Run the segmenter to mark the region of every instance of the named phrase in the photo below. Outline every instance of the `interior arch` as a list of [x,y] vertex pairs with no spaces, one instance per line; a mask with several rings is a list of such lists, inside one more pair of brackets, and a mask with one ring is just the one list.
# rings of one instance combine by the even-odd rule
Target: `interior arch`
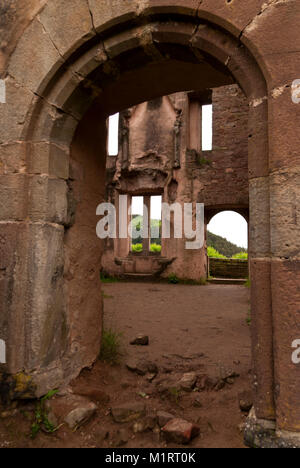
[[[101,256],[101,241],[95,241],[96,207],[104,198],[104,183],[106,148],[106,120],[108,116],[139,103],[178,91],[197,90],[238,83],[249,100],[249,152],[250,208],[256,200],[255,178],[268,172],[267,103],[261,99],[266,95],[266,84],[262,73],[253,56],[239,40],[219,25],[194,17],[172,14],[172,8],[166,14],[161,11],[156,16],[152,12],[135,21],[125,20],[121,27],[112,25],[71,52],[63,66],[55,65],[46,76],[41,76],[35,99],[29,111],[30,119],[22,135],[27,144],[27,165],[32,176],[47,175],[47,192],[42,200],[39,190],[28,190],[28,214],[34,213],[34,207],[39,206],[39,217],[36,221],[45,223],[58,253],[59,265],[54,262],[49,277],[44,277],[42,269],[36,271],[34,280],[47,291],[51,285],[53,297],[49,303],[40,303],[37,291],[29,291],[33,304],[39,304],[39,316],[47,316],[49,308],[54,311],[50,319],[43,319],[39,332],[31,337],[32,348],[40,352],[24,356],[22,368],[35,369],[35,378],[40,394],[71,379],[83,368],[93,363],[99,351],[101,335],[101,299],[98,280]],[[261,417],[273,418],[272,392],[258,389],[257,406]],[[264,226],[258,225],[254,209],[251,223],[256,227],[252,232],[252,242],[255,247],[256,236],[263,236],[267,250],[269,245],[269,227],[267,217]],[[256,360],[259,372],[273,375],[271,356],[267,365]],[[33,306],[25,335],[30,337],[31,325],[36,319]],[[265,395],[271,400],[265,412]],[[254,248],[252,252],[253,257],[257,256]],[[56,277],[54,289],[52,277]],[[33,250],[39,247],[29,245]],[[37,233],[37,237],[45,234]]]

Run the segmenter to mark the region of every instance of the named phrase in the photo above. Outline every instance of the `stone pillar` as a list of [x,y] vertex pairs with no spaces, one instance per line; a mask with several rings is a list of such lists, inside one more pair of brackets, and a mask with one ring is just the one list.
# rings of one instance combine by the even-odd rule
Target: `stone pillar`
[[250,268],[251,287],[252,351],[254,374],[254,405],[257,418],[261,420],[275,420],[274,393],[273,331],[272,312],[271,281],[270,240],[270,197],[269,188],[268,161],[266,157],[268,153],[267,122],[267,103],[263,102],[257,106],[250,103],[249,118],[249,185],[250,207],[249,236]]
[[[300,364],[296,358],[294,344],[300,337],[300,167],[299,139],[300,117],[300,99],[293,99],[293,87],[285,86],[281,92],[273,93],[270,99],[269,111],[271,139],[270,144],[271,169],[270,186],[271,203],[272,277],[272,294],[274,329],[275,371],[275,385],[277,432],[287,440],[296,438],[298,448],[300,444]],[[300,54],[296,54],[291,60],[295,69],[299,70]],[[286,71],[290,73],[291,68],[287,67]],[[292,83],[293,79],[287,81]]]
[[148,255],[149,254],[150,244],[150,237],[151,221],[150,223],[151,215],[151,196],[144,196],[144,202],[143,223],[143,231],[146,235],[148,237],[143,238],[143,251],[144,255]]

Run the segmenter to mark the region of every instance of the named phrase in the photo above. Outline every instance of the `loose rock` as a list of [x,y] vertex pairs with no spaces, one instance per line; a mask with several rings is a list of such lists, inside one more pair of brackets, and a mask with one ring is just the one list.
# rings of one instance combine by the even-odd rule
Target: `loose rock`
[[130,342],[131,345],[144,346],[148,346],[149,344],[149,337],[146,335],[138,335],[135,339]]
[[200,399],[198,398],[200,397],[196,397],[193,402],[193,406],[196,408],[202,408],[203,406],[203,405]]
[[167,442],[173,442],[181,444],[187,444],[195,437],[199,434],[200,430],[199,426],[181,419],[173,419],[166,424],[163,428],[162,431],[166,438]]
[[97,406],[93,403],[90,403],[84,407],[77,408],[72,411],[65,417],[65,421],[69,427],[73,430],[81,426],[90,420],[97,410]]
[[196,384],[197,380],[197,377],[196,373],[192,372],[191,372],[183,375],[183,376],[179,383],[182,390],[189,392],[191,392],[194,388]]
[[167,423],[173,419],[175,419],[175,417],[171,414],[167,412],[161,411],[160,411],[157,413],[158,423],[160,427],[164,427]]
[[239,403],[240,408],[242,412],[249,412],[251,409],[253,405],[253,396],[251,391],[244,391],[238,395]]
[[157,375],[158,373],[158,368],[156,364],[149,361],[140,360],[140,361],[131,360],[126,363],[126,367],[132,372],[134,372],[138,374],[139,375],[144,376],[149,373],[149,374],[153,374]]

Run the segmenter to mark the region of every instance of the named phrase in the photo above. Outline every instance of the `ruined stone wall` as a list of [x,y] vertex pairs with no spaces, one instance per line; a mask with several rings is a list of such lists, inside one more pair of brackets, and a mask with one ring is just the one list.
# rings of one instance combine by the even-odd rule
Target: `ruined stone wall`
[[47,0],[0,0],[0,76],[4,74],[6,63],[10,55],[14,50],[19,39],[26,28],[41,9],[46,4]]
[[[107,157],[107,198],[114,203],[118,203],[118,193],[126,193],[130,195],[163,194],[163,200],[171,204],[175,202],[179,203],[196,202],[205,204],[207,215],[226,209],[233,209],[248,212],[249,200],[248,175],[248,114],[249,110],[247,100],[236,84],[211,90],[211,100],[213,107],[213,151],[202,151],[201,138],[202,121],[201,117],[202,105],[208,103],[201,100],[201,92],[197,100],[200,117],[196,127],[192,110],[192,93],[178,93],[141,104],[122,113],[120,117],[120,149],[117,157]],[[207,262],[205,248],[200,252],[192,252],[186,251],[184,242],[180,239],[162,240],[162,255],[170,260],[175,259],[162,275],[166,276],[172,272],[183,278],[199,279],[206,276]],[[102,262],[103,270],[110,274],[121,274],[125,272],[139,272],[138,267],[132,265],[133,259],[117,265],[115,261],[119,254],[119,247],[123,240],[108,240]],[[122,252],[128,253],[129,245],[127,241]],[[148,274],[154,259],[149,259]]]
[[213,151],[202,153],[197,168],[197,160],[193,165],[194,189],[194,196],[197,201],[205,204],[207,209],[248,209],[249,203],[248,168],[248,126],[249,110],[247,100],[237,85],[213,89],[213,109],[214,113],[213,134]]
[[209,258],[209,270],[210,276],[217,278],[221,278],[246,279],[249,273],[248,268],[248,260],[231,259]]
[[[66,184],[62,178],[62,167],[68,167],[71,143],[76,129],[87,111],[97,101],[105,116],[155,98],[180,91],[213,88],[238,82],[247,96],[249,104],[249,172],[252,342],[254,369],[255,411],[259,424],[253,418],[248,428],[248,440],[264,445],[266,436],[262,428],[271,426],[273,437],[266,441],[276,445],[275,428],[281,438],[300,446],[300,410],[299,393],[300,379],[299,366],[291,360],[291,344],[300,337],[299,301],[300,253],[299,242],[299,130],[300,122],[298,81],[300,68],[299,37],[300,4],[298,0],[252,0],[244,1],[202,0],[76,0],[59,0],[48,0],[38,16],[34,15],[42,3],[32,0],[8,0],[2,3],[1,44],[5,67],[0,76],[6,80],[7,101],[1,107],[0,119],[1,199],[1,252],[6,252],[1,263],[1,339],[6,341],[8,353],[5,371],[11,374],[23,371],[33,375],[37,384],[43,378],[38,394],[69,382],[71,367],[76,374],[98,356],[88,342],[90,329],[80,315],[89,293],[86,283],[79,291],[80,267],[73,269],[78,278],[68,284],[64,279],[62,265],[68,270],[67,259],[64,255],[65,237],[64,215],[68,207]],[[73,343],[73,354],[64,361],[70,340],[51,347],[51,337],[55,336],[56,317],[71,317],[73,329],[82,329]],[[180,179],[178,170],[184,170],[186,149],[191,149],[185,140],[182,144],[181,167],[175,170],[166,195],[178,193],[179,200],[189,201],[193,193],[191,179],[184,176]],[[99,311],[89,310],[89,316],[100,334]],[[70,312],[69,298],[77,292],[76,310]],[[79,218],[85,214],[81,209],[75,222],[84,233],[85,225]],[[90,158],[101,159],[99,147],[91,149]],[[81,192],[88,191],[89,178],[82,179]],[[91,268],[98,268],[98,259],[90,255]],[[181,138],[186,139],[186,124],[182,121]],[[15,7],[16,14],[6,16],[6,8]],[[95,204],[88,204],[93,214]],[[98,203],[101,194],[95,193]]]

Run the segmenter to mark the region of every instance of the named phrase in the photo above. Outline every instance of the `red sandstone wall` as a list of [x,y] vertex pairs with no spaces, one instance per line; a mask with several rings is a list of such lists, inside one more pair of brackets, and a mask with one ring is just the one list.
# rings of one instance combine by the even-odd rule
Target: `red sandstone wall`
[[[131,194],[164,193],[164,201],[171,203],[199,202],[205,204],[208,213],[231,209],[247,212],[249,203],[248,170],[248,105],[245,97],[237,85],[231,85],[213,90],[212,96],[213,108],[213,150],[201,152],[201,120],[197,130],[191,110],[191,102],[188,93],[179,93],[147,103],[141,104],[121,114],[120,141],[120,151],[117,158],[108,157],[107,168],[107,199],[116,204],[118,197],[118,191]],[[187,251],[183,240],[171,239],[163,241],[162,255],[170,259],[176,259],[163,275],[165,276],[173,272],[180,277],[198,279],[207,274],[207,261],[205,249],[199,252]],[[123,269],[115,264],[115,259],[118,255],[120,241],[107,241],[105,253],[102,260],[103,269],[111,274],[121,274]]]

